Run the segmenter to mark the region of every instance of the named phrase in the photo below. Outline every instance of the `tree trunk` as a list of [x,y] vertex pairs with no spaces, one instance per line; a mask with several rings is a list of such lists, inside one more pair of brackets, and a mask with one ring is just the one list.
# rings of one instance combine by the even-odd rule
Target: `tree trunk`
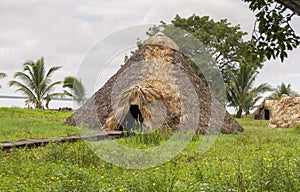
[[299,16],[300,14],[300,1],[298,0],[276,0],[276,2],[277,2],[292,10],[294,12],[298,14]]
[[243,110],[243,107],[241,106],[239,106],[238,111],[236,117],[237,118],[241,118]]

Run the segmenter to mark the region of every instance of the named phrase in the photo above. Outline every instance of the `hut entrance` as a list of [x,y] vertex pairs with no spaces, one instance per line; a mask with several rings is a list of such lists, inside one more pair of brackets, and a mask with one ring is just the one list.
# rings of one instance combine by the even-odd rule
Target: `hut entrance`
[[266,109],[265,110],[265,120],[270,120],[270,111]]
[[129,131],[132,130],[136,130],[140,128],[141,128],[143,122],[143,118],[138,105],[131,105],[128,112],[127,113],[124,118],[119,128],[121,130],[125,130]]

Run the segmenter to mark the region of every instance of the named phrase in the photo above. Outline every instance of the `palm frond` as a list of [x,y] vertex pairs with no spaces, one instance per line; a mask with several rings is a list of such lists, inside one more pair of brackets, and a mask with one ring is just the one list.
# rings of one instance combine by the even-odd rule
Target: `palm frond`
[[277,86],[274,90],[273,88],[273,93],[267,98],[277,99],[283,96],[284,94],[287,95],[293,96],[298,95],[297,92],[293,91],[291,88],[291,84],[286,85],[286,84],[282,82],[281,85]]
[[65,78],[64,81],[63,87],[66,88],[67,88],[71,91],[65,91],[70,94],[68,95],[74,98],[73,99],[77,101],[78,104],[82,104],[84,102],[86,94],[85,93],[85,89],[83,83],[78,79],[75,77],[69,76]]
[[49,85],[43,90],[42,95],[46,95],[48,93],[57,85],[62,84],[62,81],[59,81],[55,82]]
[[0,78],[4,78],[8,75],[6,73],[0,72]]
[[57,93],[52,93],[47,95],[50,96],[52,98],[64,98],[66,95],[66,93],[62,92],[55,92]]
[[64,82],[63,87],[66,88],[73,89],[74,85],[75,77],[67,76],[69,77],[65,77],[64,81],[62,82]]
[[72,97],[75,97],[73,94],[65,90],[64,91],[65,95]]
[[25,73],[21,72],[17,72],[14,74],[14,78],[18,78],[25,83],[23,84],[29,87],[29,88],[34,89],[35,87],[34,83],[33,82],[31,77]]
[[36,95],[25,85],[17,81],[13,80],[11,81],[9,81],[9,86],[13,86],[20,87],[14,92],[21,92],[25,95],[32,99],[36,98]]
[[61,66],[58,66],[50,68],[46,75],[46,78],[49,78],[51,75],[52,74],[56,71],[60,69],[61,68],[63,67]]
[[[0,72],[0,79],[3,78],[4,78],[8,75],[6,73]],[[0,84],[0,88],[2,88],[2,86]]]

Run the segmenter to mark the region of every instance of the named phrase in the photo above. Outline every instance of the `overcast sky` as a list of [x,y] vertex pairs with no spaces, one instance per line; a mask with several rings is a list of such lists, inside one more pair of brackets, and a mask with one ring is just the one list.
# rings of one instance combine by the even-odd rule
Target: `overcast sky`
[[[0,71],[9,74],[5,79],[0,79],[0,85],[2,85],[2,89],[0,89],[0,95],[16,95],[13,88],[9,88],[6,83],[13,78],[13,73],[22,70],[22,64],[27,60],[36,60],[43,56],[47,67],[58,66],[64,66],[53,78],[57,80],[62,80],[65,76],[72,75],[76,75],[81,63],[90,49],[98,42],[115,32],[132,26],[150,24],[157,24],[162,20],[168,22],[177,14],[183,17],[187,17],[193,14],[204,16],[209,15],[212,19],[219,20],[225,18],[234,25],[240,24],[242,30],[251,33],[254,22],[254,14],[248,10],[247,5],[240,0],[175,0],[169,1],[147,0],[64,0],[0,0]],[[274,86],[278,85],[282,82],[291,83],[293,88],[300,93],[300,86],[299,82],[300,76],[300,48],[289,53],[289,57],[283,64],[279,60],[267,62],[259,75],[257,83],[267,82]],[[298,17],[293,20],[293,25],[298,34],[300,33],[300,18]],[[10,103],[6,103],[0,100],[0,106],[11,105]]]

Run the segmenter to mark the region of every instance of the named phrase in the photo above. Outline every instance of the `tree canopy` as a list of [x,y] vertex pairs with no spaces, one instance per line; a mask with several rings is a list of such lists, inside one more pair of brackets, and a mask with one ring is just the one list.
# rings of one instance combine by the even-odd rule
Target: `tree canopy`
[[[187,18],[183,18],[178,15],[177,14],[173,20],[171,20],[171,24],[167,24],[162,20],[160,28],[165,28],[169,26],[177,27],[185,31],[190,33],[200,41],[204,45],[206,50],[213,55],[214,59],[218,64],[220,69],[224,71],[230,68],[232,69],[236,67],[238,61],[241,60],[243,51],[246,46],[243,40],[243,36],[247,34],[241,30],[239,25],[233,26],[225,18],[219,21],[215,21],[207,16],[200,17],[195,14]],[[150,36],[156,33],[159,28],[154,28],[150,30]],[[188,56],[190,56],[198,50],[192,49],[187,52],[189,52]],[[184,49],[184,46],[180,46],[181,49]]]
[[270,86],[264,83],[256,87],[254,87],[254,83],[256,79],[258,72],[255,65],[252,65],[248,63],[241,63],[239,70],[235,73],[231,71],[229,72],[230,76],[230,80],[226,84],[227,95],[228,105],[233,107],[237,109],[237,112],[236,117],[239,118],[241,117],[243,111],[244,111],[249,114],[250,111],[255,105],[258,100],[261,99],[261,94],[267,91],[271,90]]
[[291,84],[287,84],[286,86],[286,84],[282,82],[281,85],[277,86],[274,90],[273,88],[273,93],[267,98],[278,99],[284,95],[293,96],[299,95],[298,94],[297,92],[292,90],[291,88]]
[[282,0],[242,0],[245,2],[249,3],[249,8],[256,13],[256,17],[255,26],[253,30],[251,42],[248,47],[248,51],[251,53],[258,53],[262,57],[266,56],[268,60],[269,59],[274,58],[272,59],[280,58],[282,62],[283,60],[288,57],[288,51],[291,51],[299,46],[300,42],[300,38],[293,29],[291,25],[292,18],[296,15],[296,13],[300,14],[300,5],[299,1],[293,0],[284,1]]

